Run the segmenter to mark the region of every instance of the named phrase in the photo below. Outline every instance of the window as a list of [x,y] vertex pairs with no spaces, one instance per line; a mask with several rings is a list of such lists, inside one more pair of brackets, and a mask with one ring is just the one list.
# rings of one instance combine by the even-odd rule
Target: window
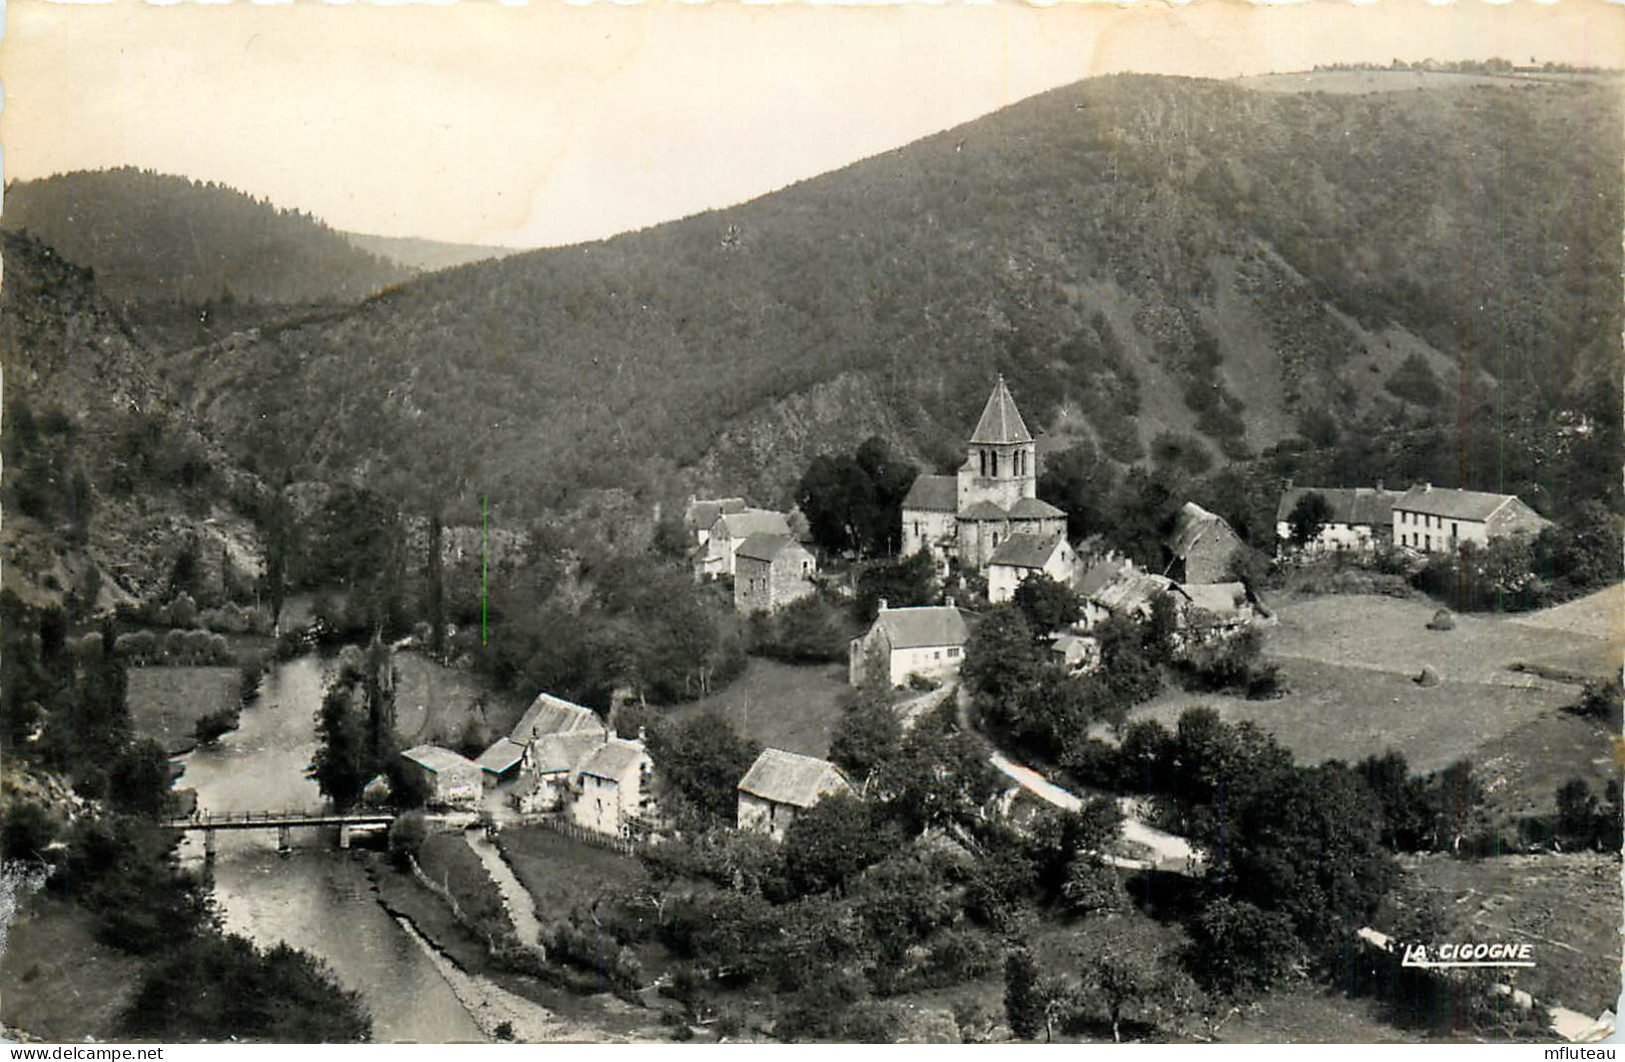
[[1431,535],[1427,535],[1424,540],[1425,544],[1425,549],[1431,551]]
[[980,475],[985,478],[988,475],[987,460],[987,453],[984,449],[979,451],[980,465]]
[[948,658],[956,658],[960,656],[962,650],[958,647],[950,647],[947,651]]
[[1452,538],[1459,537],[1459,523],[1452,521]]

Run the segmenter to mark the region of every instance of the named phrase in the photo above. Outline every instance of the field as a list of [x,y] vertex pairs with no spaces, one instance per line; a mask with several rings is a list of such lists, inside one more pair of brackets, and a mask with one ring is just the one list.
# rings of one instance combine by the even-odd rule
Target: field
[[13,919],[6,933],[4,961],[0,963],[0,1019],[8,1030],[19,1030],[46,1041],[60,1042],[92,1038],[102,1041],[119,1038],[119,1017],[141,980],[142,961],[96,942],[90,927],[91,917],[78,907],[37,895],[19,901],[28,914]]
[[453,748],[458,747],[472,722],[481,746],[510,731],[526,707],[518,698],[488,690],[478,675],[470,671],[447,668],[417,653],[401,652],[395,655],[397,734],[406,743],[430,742]]
[[[1501,740],[1579,699],[1576,686],[1510,670],[1510,666],[1584,652],[1600,660],[1610,650],[1605,640],[1494,618],[1458,616],[1454,631],[1432,631],[1425,628],[1436,607],[1426,602],[1356,595],[1290,598],[1278,603],[1278,624],[1265,629],[1265,654],[1280,665],[1289,693],[1273,701],[1248,701],[1238,697],[1170,691],[1132,712],[1132,718],[1154,718],[1172,726],[1182,710],[1194,704],[1209,704],[1229,721],[1253,720],[1308,764],[1334,758],[1352,761],[1393,747],[1405,755],[1414,769],[1427,772],[1476,753],[1481,746]],[[1412,681],[1425,665],[1440,675],[1441,684],[1427,689]]]
[[565,918],[574,907],[589,905],[606,886],[625,886],[642,882],[645,878],[642,866],[637,859],[568,838],[544,826],[508,827],[498,833],[496,841],[504,856],[532,898],[537,915],[544,925]]
[[1457,860],[1441,855],[1407,857],[1404,891],[1431,893],[1444,902],[1450,928],[1471,942],[1519,941],[1534,944],[1536,968],[1518,971],[1516,987],[1529,991],[1539,1000],[1596,1016],[1604,1007],[1614,1008],[1620,993],[1621,864],[1618,856],[1585,853],[1564,855],[1512,856],[1481,860]]
[[838,719],[847,689],[847,667],[839,664],[800,666],[752,657],[743,675],[718,694],[698,701],[661,710],[665,717],[683,719],[716,708],[741,734],[761,745],[821,758],[827,755],[831,734]]
[[218,710],[237,707],[239,691],[239,671],[233,667],[160,667],[129,668],[127,701],[137,737],[156,739],[170,754],[192,748],[195,723],[202,716]]

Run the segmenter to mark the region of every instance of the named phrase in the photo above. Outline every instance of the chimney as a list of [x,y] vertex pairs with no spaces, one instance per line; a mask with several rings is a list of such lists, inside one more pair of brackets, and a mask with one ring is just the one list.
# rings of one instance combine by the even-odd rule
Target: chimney
[[1294,486],[1294,482],[1293,478],[1289,477],[1285,480],[1284,491],[1291,491]]
[[955,598],[951,595],[945,596],[945,607],[951,608],[955,608]]
[[640,724],[637,734],[637,741],[640,745],[646,743],[647,738],[646,727]]
[[1423,489],[1423,493],[1428,493],[1432,491],[1433,485],[1429,482],[1424,484]]
[[1376,490],[1380,492],[1385,490],[1385,485],[1383,480],[1379,478],[1376,482]]
[[883,612],[887,611],[889,607],[887,599],[881,597],[878,602],[878,611]]

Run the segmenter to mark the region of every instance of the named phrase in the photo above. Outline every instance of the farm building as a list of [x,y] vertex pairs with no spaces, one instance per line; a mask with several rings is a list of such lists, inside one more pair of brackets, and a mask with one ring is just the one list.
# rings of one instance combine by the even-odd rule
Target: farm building
[[946,605],[891,609],[883,599],[875,620],[869,631],[850,642],[849,678],[852,685],[859,686],[867,679],[884,677],[891,686],[905,685],[912,676],[939,678],[958,673],[967,637],[967,628],[963,617],[950,598]]
[[653,810],[652,781],[653,763],[642,741],[612,737],[598,746],[579,768],[577,790],[570,808],[570,818],[576,825],[605,835],[625,836],[637,830]]
[[1251,598],[1244,584],[1240,582],[1192,584],[1179,587],[1187,601],[1180,619],[1180,625],[1186,641],[1206,641],[1226,638],[1252,624],[1255,613]]
[[1110,616],[1122,616],[1138,621],[1150,619],[1153,601],[1160,595],[1171,595],[1175,598],[1176,608],[1182,610],[1190,599],[1184,588],[1169,578],[1140,570],[1129,559],[1113,557],[1097,562],[1073,585],[1083,603],[1080,625],[1085,631],[1091,631]]
[[1426,484],[1413,487],[1394,501],[1392,533],[1395,544],[1424,552],[1453,552],[1465,544],[1485,545],[1493,539],[1522,535],[1533,536],[1552,524],[1515,496],[1435,487]]
[[472,807],[479,802],[483,787],[480,768],[472,761],[453,751],[425,743],[402,753],[403,758],[414,768],[426,786],[429,794],[428,803],[433,806]]
[[523,783],[515,788],[514,801],[519,810],[525,812],[554,812],[564,808],[575,791],[578,780],[577,772],[597,750],[608,741],[608,732],[601,727],[544,735],[536,739],[529,748],[529,763],[523,774]]
[[778,535],[754,535],[743,542],[736,551],[734,593],[735,609],[741,613],[772,612],[783,606],[815,592],[816,561],[812,553],[789,536]]
[[967,459],[954,476],[924,475],[917,478],[901,506],[901,539],[904,556],[927,550],[945,571],[950,559],[978,571],[986,567],[994,551],[1013,534],[1025,534],[1047,539],[1065,533],[1065,514],[1036,497],[1038,466],[1036,446],[1001,375],[967,444]]
[[738,785],[737,825],[739,829],[767,833],[780,840],[796,813],[811,807],[823,796],[838,792],[853,793],[853,787],[844,774],[832,764],[824,760],[796,754],[769,747],[762,751]]
[[1013,534],[996,549],[989,559],[987,571],[988,597],[990,602],[996,604],[1011,600],[1021,582],[1030,577],[1043,574],[1063,584],[1070,581],[1078,558],[1063,534],[1048,539],[1026,534]]
[[1291,515],[1306,496],[1319,495],[1327,502],[1327,514],[1316,535],[1301,547],[1307,552],[1367,551],[1390,540],[1393,527],[1393,505],[1402,492],[1386,490],[1380,486],[1373,488],[1347,488],[1289,487],[1282,495],[1278,505],[1276,531],[1281,548],[1295,546]]
[[1174,529],[1167,543],[1167,548],[1171,558],[1165,575],[1180,583],[1217,583],[1230,579],[1232,557],[1244,546],[1241,539],[1224,519],[1194,503],[1186,502],[1177,514]]
[[789,519],[784,513],[768,510],[749,508],[737,513],[724,513],[717,517],[712,526],[703,549],[696,555],[696,574],[701,577],[717,577],[734,575],[737,549],[749,538],[760,535],[794,537]]
[[525,745],[504,737],[498,739],[474,761],[481,769],[486,786],[494,786],[516,777],[528,751]]
[[577,730],[603,730],[603,720],[594,710],[542,692],[531,704],[509,735],[509,740],[526,746],[538,737],[546,734],[571,732]]

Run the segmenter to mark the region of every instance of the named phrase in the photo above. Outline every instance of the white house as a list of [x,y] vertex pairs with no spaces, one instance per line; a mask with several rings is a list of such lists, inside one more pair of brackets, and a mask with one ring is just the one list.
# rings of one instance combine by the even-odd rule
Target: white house
[[480,767],[472,761],[453,751],[424,743],[402,753],[403,758],[411,764],[428,787],[429,793],[428,803],[437,806],[468,808],[478,804],[483,787]]
[[1515,496],[1435,487],[1431,483],[1413,487],[1393,502],[1393,540],[1395,544],[1424,552],[1453,552],[1467,543],[1483,546],[1493,539],[1521,535],[1533,536],[1552,524]]
[[858,686],[871,676],[871,668],[877,667],[891,686],[905,685],[911,676],[940,679],[957,673],[962,662],[967,630],[964,618],[950,598],[945,606],[925,606],[891,609],[883,599],[875,620],[868,632],[850,642],[849,675],[851,685]]
[[709,540],[711,531],[720,515],[744,512],[748,506],[743,498],[699,499],[691,494],[684,516],[684,526],[694,537],[698,546],[705,546]]
[[740,830],[756,830],[781,839],[796,813],[811,807],[821,798],[832,793],[854,793],[851,783],[839,769],[827,761],[767,747],[762,751],[738,785],[737,825]]
[[989,559],[987,574],[988,596],[990,603],[997,604],[1011,600],[1021,582],[1030,577],[1043,574],[1060,583],[1070,583],[1078,558],[1064,535],[1044,537],[1026,534],[1013,534],[996,548]]
[[576,825],[605,835],[624,836],[632,833],[653,808],[652,782],[653,762],[641,741],[611,737],[593,752],[579,769],[578,789],[570,807],[570,818]]
[[1380,486],[1373,488],[1344,488],[1290,487],[1284,491],[1278,504],[1276,531],[1281,548],[1294,547],[1291,515],[1302,499],[1310,494],[1317,494],[1326,500],[1328,512],[1317,534],[1301,547],[1307,552],[1369,551],[1390,538],[1393,525],[1392,511],[1395,500],[1402,496],[1401,492],[1387,490]]
[[788,517],[784,513],[760,509],[747,509],[741,512],[720,514],[715,521],[696,563],[696,573],[704,578],[735,575],[736,554],[739,547],[749,538],[758,535],[794,538]]
[[599,727],[539,736],[529,747],[529,765],[522,784],[515,787],[514,800],[519,810],[526,813],[555,812],[567,807],[576,790],[580,769],[598,749],[609,741],[607,730]]

